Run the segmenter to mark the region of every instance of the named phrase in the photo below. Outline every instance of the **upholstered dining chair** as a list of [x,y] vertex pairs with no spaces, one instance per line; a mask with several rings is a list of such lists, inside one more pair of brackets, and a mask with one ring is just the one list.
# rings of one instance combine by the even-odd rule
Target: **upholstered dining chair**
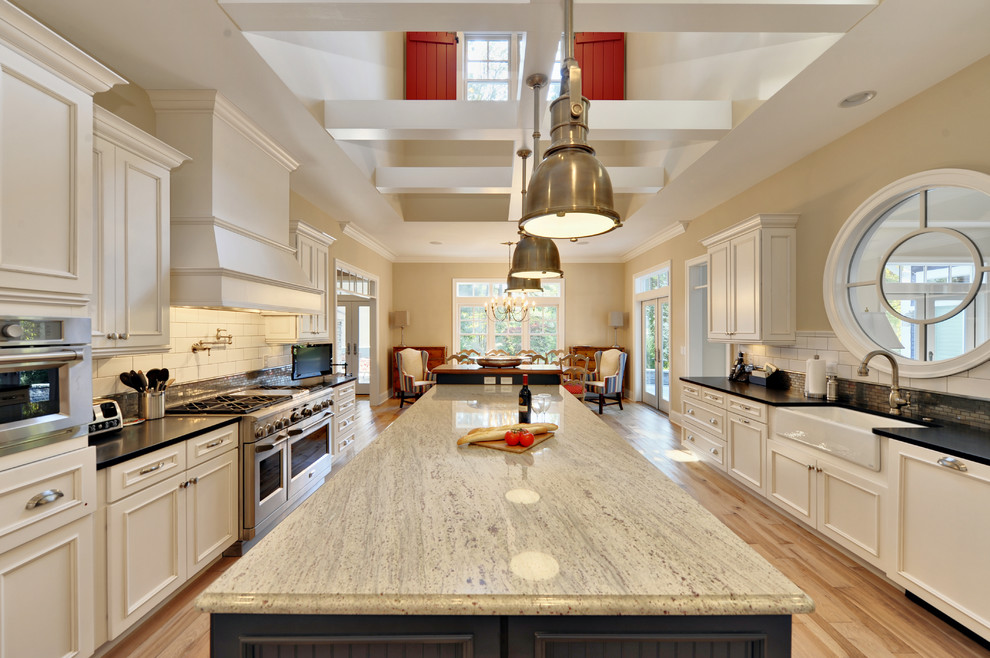
[[586,401],[587,391],[586,384],[590,377],[587,367],[588,361],[588,357],[583,355],[571,354],[567,354],[560,358],[559,363],[561,370],[561,385],[569,392],[583,401]]
[[[604,406],[618,403],[622,410],[622,392],[624,371],[628,354],[615,348],[604,351],[595,352],[596,369],[591,373],[591,378],[587,383],[589,391],[598,393],[599,414],[603,413]],[[606,402],[610,396],[614,396],[614,401]]]
[[435,384],[432,373],[427,369],[428,352],[414,349],[409,348],[396,352],[396,359],[399,376],[399,388],[400,410],[408,397],[415,400]]

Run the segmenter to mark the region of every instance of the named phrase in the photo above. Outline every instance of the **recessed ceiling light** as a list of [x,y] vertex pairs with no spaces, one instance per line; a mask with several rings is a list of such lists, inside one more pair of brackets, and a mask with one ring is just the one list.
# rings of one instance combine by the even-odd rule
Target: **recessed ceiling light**
[[441,245],[444,244],[440,241],[430,241],[430,244],[433,245]]
[[837,105],[842,108],[848,108],[861,105],[873,99],[876,95],[876,91],[870,90],[858,92],[847,97]]

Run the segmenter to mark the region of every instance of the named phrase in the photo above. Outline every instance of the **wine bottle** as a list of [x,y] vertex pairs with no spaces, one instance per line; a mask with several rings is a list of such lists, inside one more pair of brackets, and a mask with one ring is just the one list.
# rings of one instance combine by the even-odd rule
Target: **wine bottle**
[[530,421],[532,398],[531,392],[528,386],[528,375],[524,374],[522,387],[519,394],[518,407],[519,423],[529,423]]

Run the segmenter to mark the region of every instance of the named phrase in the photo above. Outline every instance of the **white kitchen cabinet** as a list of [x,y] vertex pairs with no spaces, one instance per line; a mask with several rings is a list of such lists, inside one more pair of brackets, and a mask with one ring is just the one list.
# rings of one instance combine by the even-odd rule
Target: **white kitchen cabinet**
[[337,456],[353,442],[356,429],[356,388],[354,380],[335,387],[333,391],[333,407],[335,415],[335,424],[333,436],[333,457]]
[[797,215],[764,215],[752,218],[702,240],[708,252],[709,287],[708,292],[709,341],[734,343],[755,342],[767,344],[794,344],[796,336],[796,235]]
[[896,494],[891,506],[894,530],[898,539],[895,559],[888,576],[909,591],[982,636],[990,640],[990,571],[986,565],[986,557],[990,552],[990,525],[987,521],[987,511],[990,507],[990,466],[891,439],[892,489]]
[[727,444],[726,467],[728,473],[748,487],[765,496],[765,456],[767,437],[767,425],[753,418],[730,412],[727,416]]
[[169,303],[170,257],[169,228],[170,170],[189,158],[100,107],[94,109],[94,135],[93,150],[95,238],[92,251],[97,276],[90,308],[93,354],[143,353],[168,350],[170,337]]
[[108,639],[115,638],[168,597],[236,541],[238,528],[238,462],[235,424],[153,452],[109,468],[106,483],[107,515],[107,577]]
[[43,658],[69,656],[89,656],[94,649],[93,512],[96,500],[95,448],[87,447],[24,463],[0,472],[0,630],[0,658],[27,656]]
[[781,441],[769,439],[766,452],[767,497],[782,509],[876,567],[885,568],[891,549],[887,532],[884,506],[888,495],[885,472],[875,474],[857,466],[826,458],[815,452]]
[[93,514],[84,517],[6,552],[0,554],[0,629],[0,658],[60,658],[66,656],[90,656],[94,650],[93,571]]
[[90,141],[93,131],[93,94],[126,81],[9,3],[0,6],[0,281],[0,302],[8,312],[36,315],[71,315],[74,307],[82,313],[93,287],[92,254],[92,163]]
[[331,340],[330,324],[334,316],[331,312],[332,290],[330,278],[330,247],[336,239],[302,222],[292,221],[290,225],[290,242],[296,251],[296,258],[312,286],[323,292],[323,300],[320,313],[301,315],[274,315],[266,316],[266,341],[272,343],[327,342]]

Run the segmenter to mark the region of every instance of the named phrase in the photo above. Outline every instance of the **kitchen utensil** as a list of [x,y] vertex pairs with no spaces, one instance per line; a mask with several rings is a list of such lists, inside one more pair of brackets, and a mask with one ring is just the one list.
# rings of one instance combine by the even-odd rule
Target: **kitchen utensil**
[[132,388],[139,392],[142,392],[141,383],[136,371],[132,370],[128,372],[132,383]]
[[147,377],[140,369],[137,373],[138,380],[141,387],[139,390],[143,392],[148,391],[148,381]]
[[167,380],[163,386],[162,390],[164,390],[172,386],[172,385],[175,381],[175,378],[171,378]]
[[125,385],[132,388],[136,390],[136,386],[130,376],[130,372],[121,372],[119,376],[120,381]]
[[148,389],[152,391],[156,391],[159,383],[161,379],[160,369],[154,368],[148,371],[145,375],[146,375],[148,382]]
[[162,368],[159,372],[159,379],[161,383],[159,390],[164,390],[167,386],[171,385],[174,379],[170,379],[169,371],[168,368]]

